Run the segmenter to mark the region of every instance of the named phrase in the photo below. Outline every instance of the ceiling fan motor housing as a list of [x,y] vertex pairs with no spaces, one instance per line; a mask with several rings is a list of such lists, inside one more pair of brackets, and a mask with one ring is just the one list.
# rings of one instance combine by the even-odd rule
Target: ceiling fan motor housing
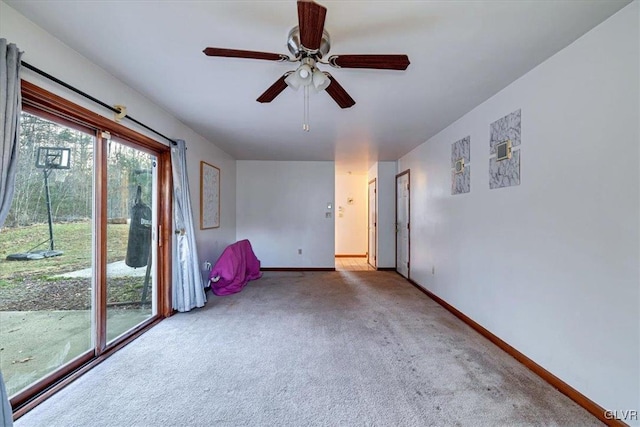
[[328,53],[330,49],[330,34],[325,30],[323,30],[322,40],[319,48],[315,50],[309,49],[302,45],[300,39],[300,33],[299,26],[295,26],[289,33],[287,40],[287,46],[292,55],[297,58],[311,57],[315,59],[320,59]]

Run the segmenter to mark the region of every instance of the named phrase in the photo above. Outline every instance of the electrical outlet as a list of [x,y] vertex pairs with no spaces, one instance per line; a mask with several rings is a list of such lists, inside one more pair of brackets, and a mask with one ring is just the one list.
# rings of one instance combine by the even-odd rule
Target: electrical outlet
[[302,253],[302,249],[298,249],[298,254],[301,255]]
[[210,271],[212,269],[212,265],[210,261],[205,261],[203,264],[205,270]]
[[330,218],[332,217],[332,213],[330,212],[325,212],[325,218]]

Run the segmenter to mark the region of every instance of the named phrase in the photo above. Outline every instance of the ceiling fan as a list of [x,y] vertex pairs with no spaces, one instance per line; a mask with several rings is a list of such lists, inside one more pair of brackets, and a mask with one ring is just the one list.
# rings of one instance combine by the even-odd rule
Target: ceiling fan
[[305,130],[308,130],[307,120],[308,116],[308,92],[310,88],[316,91],[325,90],[341,108],[350,108],[356,103],[353,99],[331,74],[319,70],[317,64],[323,64],[338,68],[353,68],[405,70],[410,63],[407,55],[380,55],[376,54],[362,55],[333,55],[324,60],[330,49],[330,37],[324,26],[327,9],[323,6],[310,0],[297,0],[298,14],[298,25],[289,32],[287,43],[288,48],[293,58],[283,54],[265,52],[207,47],[203,52],[208,56],[245,58],[287,62],[299,62],[300,64],[296,70],[287,72],[281,77],[261,95],[257,98],[257,102],[268,103],[272,101],[289,86],[296,90],[300,87],[305,88]]

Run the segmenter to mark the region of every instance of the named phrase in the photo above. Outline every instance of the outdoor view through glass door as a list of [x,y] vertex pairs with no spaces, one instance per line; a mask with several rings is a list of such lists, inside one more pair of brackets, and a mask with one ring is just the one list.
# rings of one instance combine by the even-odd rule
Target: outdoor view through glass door
[[158,259],[157,243],[159,186],[158,159],[162,152],[122,139],[104,137],[110,133],[30,108],[21,115],[18,171],[10,213],[0,233],[0,365],[11,401],[25,402],[34,389],[43,390],[59,378],[104,352],[137,327],[157,314]]
[[131,147],[112,139],[107,142],[107,284],[107,338],[108,342],[155,314],[154,298],[155,292],[153,268],[155,256],[155,245],[152,245],[152,230],[156,229],[156,172],[157,161],[155,156]]
[[10,396],[94,347],[92,329],[92,237],[94,154],[95,136],[81,131],[23,112],[20,125],[19,158],[14,196],[9,215],[0,234],[0,365]]

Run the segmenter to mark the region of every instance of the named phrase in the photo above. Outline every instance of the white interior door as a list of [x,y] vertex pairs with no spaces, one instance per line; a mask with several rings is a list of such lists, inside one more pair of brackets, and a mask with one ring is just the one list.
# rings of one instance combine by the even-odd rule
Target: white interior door
[[410,261],[409,243],[410,239],[410,226],[409,222],[410,212],[410,187],[409,183],[410,175],[408,170],[396,176],[396,271],[405,277],[409,279]]
[[374,179],[368,183],[368,263],[373,267],[377,267],[377,215],[376,208],[377,204],[376,197],[377,193],[376,184],[376,179]]

